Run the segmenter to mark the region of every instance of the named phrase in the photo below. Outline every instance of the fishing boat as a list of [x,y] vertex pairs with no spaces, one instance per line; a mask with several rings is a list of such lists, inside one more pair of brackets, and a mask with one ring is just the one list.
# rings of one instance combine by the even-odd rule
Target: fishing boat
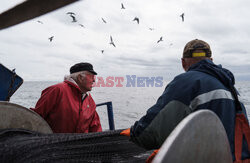
[[[9,102],[10,98],[23,83],[23,79],[13,70],[10,70],[0,63],[0,158],[0,162],[145,162],[154,150],[147,150],[138,146],[129,140],[128,136],[119,135],[123,129],[115,129],[112,102],[104,102],[96,106],[106,105],[108,112],[109,130],[104,132],[82,134],[70,133],[53,133],[46,121],[33,111],[20,105]],[[181,121],[166,140],[153,160],[153,162],[180,163],[216,162],[225,163],[233,162],[225,130],[219,119],[213,112],[206,110],[202,110],[191,114]],[[28,0],[8,10],[0,15],[0,29],[4,29],[44,14],[77,1],[78,0],[52,0]],[[211,121],[208,125],[207,121]]]

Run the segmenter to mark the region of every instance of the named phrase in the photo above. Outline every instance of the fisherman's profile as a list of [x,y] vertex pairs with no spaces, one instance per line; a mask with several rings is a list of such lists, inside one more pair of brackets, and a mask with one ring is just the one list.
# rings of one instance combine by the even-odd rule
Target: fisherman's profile
[[102,131],[102,129],[98,113],[96,111],[96,105],[90,93],[88,92],[92,90],[93,83],[95,82],[94,76],[98,74],[93,70],[93,66],[89,63],[85,63],[81,62],[74,65],[70,68],[70,75],[66,76],[63,82],[51,86],[42,91],[42,94],[35,107],[36,108],[31,108],[45,119],[55,133],[81,133],[98,132]]

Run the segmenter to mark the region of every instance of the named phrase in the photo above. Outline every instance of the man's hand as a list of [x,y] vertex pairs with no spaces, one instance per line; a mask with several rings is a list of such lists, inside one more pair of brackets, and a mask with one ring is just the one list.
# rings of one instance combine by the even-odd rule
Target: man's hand
[[130,128],[124,130],[119,134],[121,135],[128,136],[129,138],[130,134]]

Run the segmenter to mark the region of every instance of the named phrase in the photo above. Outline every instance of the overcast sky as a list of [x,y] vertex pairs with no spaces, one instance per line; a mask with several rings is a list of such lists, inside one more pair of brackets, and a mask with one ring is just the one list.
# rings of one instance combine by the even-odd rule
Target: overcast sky
[[[249,8],[250,4],[250,0],[210,0],[208,1],[202,0],[112,0],[83,0],[60,9],[9,28],[0,31],[0,62],[10,69],[16,68],[16,73],[22,77],[25,81],[34,80],[59,81],[63,80],[64,75],[69,74],[69,68],[74,64],[80,62],[88,62],[92,63],[99,76],[121,76],[132,75],[152,77],[157,76],[163,76],[165,80],[170,81],[177,75],[183,72],[180,60],[184,46],[187,42],[196,38],[201,39],[209,43],[212,49],[213,56],[215,64],[221,64],[232,71],[236,77],[236,81],[243,80],[250,80],[250,12]],[[0,12],[3,12],[18,3],[23,1],[17,0],[1,0],[0,5]],[[77,22],[73,23],[71,17],[65,13],[74,11]],[[111,35],[116,46],[115,48],[110,44],[110,37]],[[139,24],[132,20],[136,17],[140,18]],[[54,35],[54,38],[51,43],[48,38]],[[184,23],[180,16],[184,12]],[[162,36],[164,41],[156,43]],[[121,3],[124,4],[125,9],[121,9]],[[106,20],[106,24],[102,20],[102,18]],[[82,27],[78,24],[85,25]],[[104,50],[103,54],[100,50]]]

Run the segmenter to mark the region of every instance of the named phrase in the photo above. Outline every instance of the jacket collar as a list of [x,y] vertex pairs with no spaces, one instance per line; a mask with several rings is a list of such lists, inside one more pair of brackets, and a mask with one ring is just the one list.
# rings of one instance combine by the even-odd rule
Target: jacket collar
[[86,96],[85,95],[89,96],[89,92],[83,93],[82,92],[80,88],[73,78],[72,78],[68,75],[67,74],[64,78],[64,82],[65,82],[74,87],[82,94],[82,97]]
[[69,76],[65,76],[64,78],[64,82],[75,88],[81,93],[82,92],[80,88],[77,83],[73,80],[74,79]]

